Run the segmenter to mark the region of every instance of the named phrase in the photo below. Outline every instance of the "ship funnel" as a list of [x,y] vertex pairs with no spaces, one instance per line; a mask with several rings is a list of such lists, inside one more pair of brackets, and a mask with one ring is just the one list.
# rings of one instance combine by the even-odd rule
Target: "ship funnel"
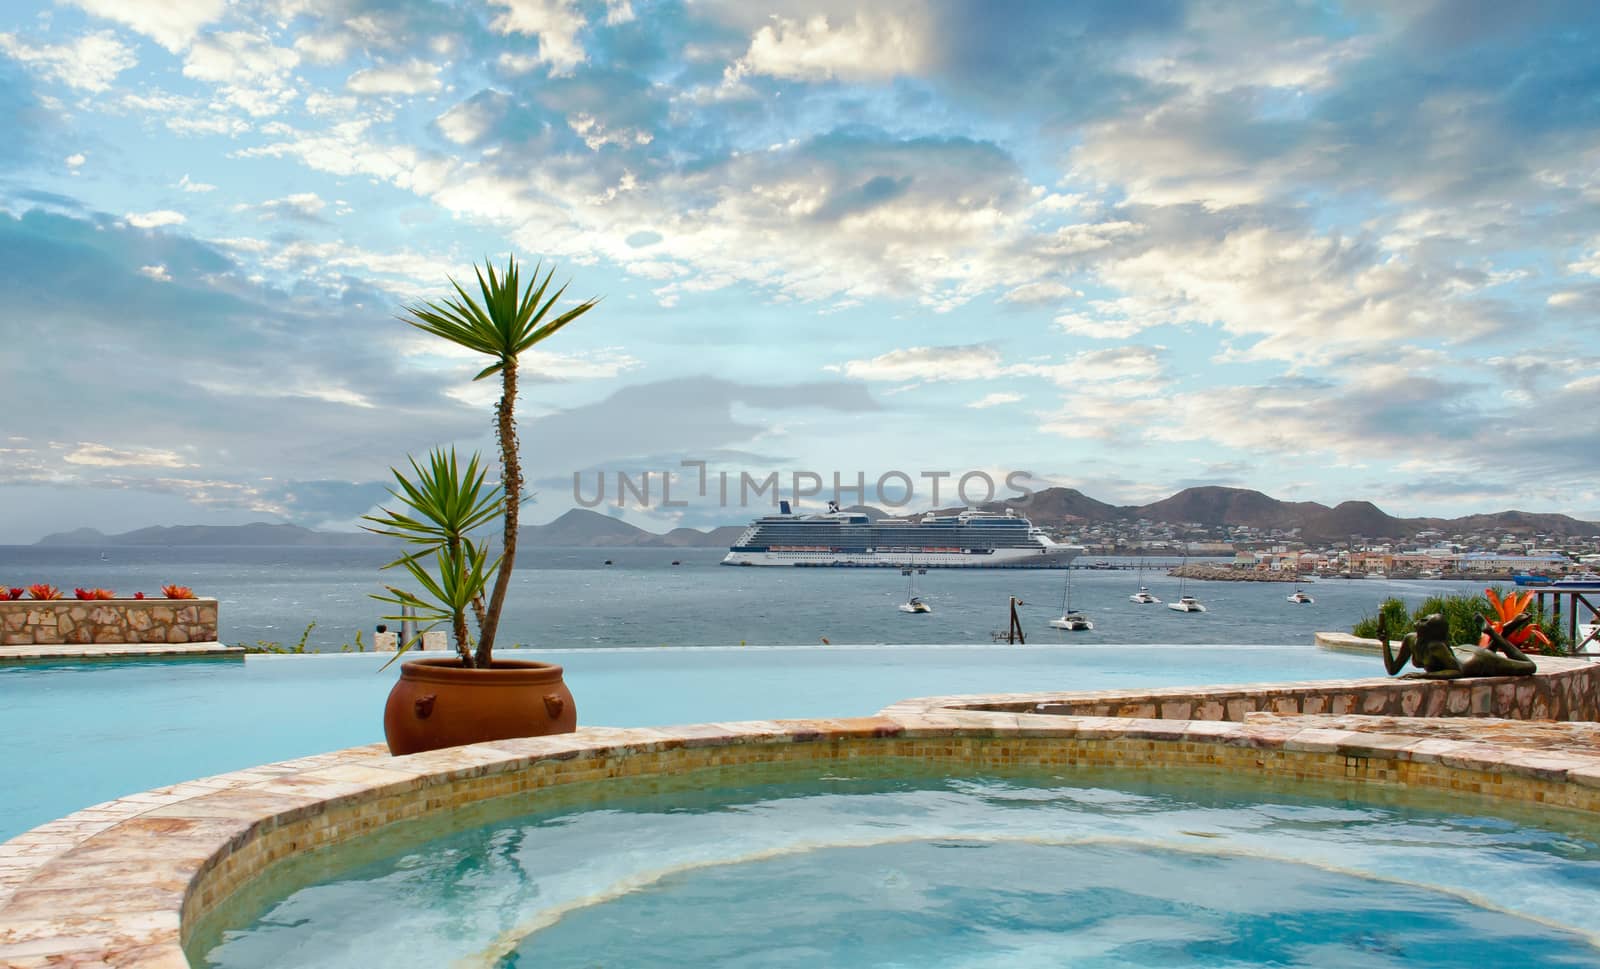
[[791,515],[792,513],[790,502],[787,500],[780,500],[779,505],[779,510],[781,515]]

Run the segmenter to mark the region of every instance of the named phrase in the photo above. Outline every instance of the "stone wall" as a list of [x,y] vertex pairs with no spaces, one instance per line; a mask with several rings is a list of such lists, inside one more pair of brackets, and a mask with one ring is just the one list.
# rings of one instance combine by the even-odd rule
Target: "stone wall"
[[31,600],[0,602],[0,646],[127,643],[201,643],[218,641],[218,600],[208,598],[185,600],[154,599],[76,600]]
[[970,709],[1058,715],[1242,722],[1249,713],[1410,717],[1483,717],[1518,720],[1600,721],[1600,663],[1577,659],[1538,656],[1539,673],[1526,677],[1501,677],[1446,681],[1396,678],[1229,687],[1175,688],[1142,692],[1122,691],[1073,694],[1048,699],[984,704]]

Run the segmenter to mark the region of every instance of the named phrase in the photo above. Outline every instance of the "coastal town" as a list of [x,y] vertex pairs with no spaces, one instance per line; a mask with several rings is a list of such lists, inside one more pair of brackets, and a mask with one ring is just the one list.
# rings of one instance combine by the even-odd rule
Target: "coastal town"
[[1198,522],[1178,523],[1138,519],[1058,528],[1060,539],[1084,546],[1086,552],[1080,564],[1092,568],[1096,556],[1138,556],[1160,561],[1183,557],[1214,559],[1231,557],[1231,570],[1305,576],[1346,577],[1513,579],[1516,575],[1554,578],[1600,572],[1600,526],[1594,534],[1576,536],[1537,532],[1526,534],[1492,530],[1459,532],[1425,529],[1404,540],[1352,534],[1343,541],[1306,539],[1299,528],[1280,529],[1240,525],[1212,525]]

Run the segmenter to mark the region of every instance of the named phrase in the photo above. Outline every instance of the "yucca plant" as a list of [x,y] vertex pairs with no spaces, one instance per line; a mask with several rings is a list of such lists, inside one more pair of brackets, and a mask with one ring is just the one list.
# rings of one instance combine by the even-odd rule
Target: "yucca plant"
[[[501,514],[504,500],[500,489],[487,486],[479,455],[474,453],[463,471],[454,450],[435,449],[424,466],[410,457],[414,481],[398,469],[390,468],[398,487],[389,490],[403,508],[382,508],[379,515],[364,516],[367,531],[399,539],[414,547],[383,569],[404,568],[427,597],[389,585],[387,595],[373,595],[376,600],[400,607],[400,614],[383,618],[404,622],[406,608],[414,609],[414,617],[425,622],[449,622],[457,652],[467,667],[476,665],[467,619],[468,607],[474,607],[481,627],[484,612],[483,591],[500,567],[500,559],[490,564],[486,549],[472,534]],[[401,654],[413,644],[402,643]]]
[[[590,299],[552,315],[567,286],[549,292],[554,269],[541,273],[537,264],[525,286],[516,260],[510,256],[502,273],[490,265],[475,269],[478,293],[473,295],[452,277],[453,297],[406,308],[402,321],[492,360],[473,379],[501,378],[501,393],[494,410],[501,480],[493,510],[467,500],[469,491],[482,497],[482,481],[471,487],[476,455],[461,478],[452,455],[445,467],[430,460],[429,476],[413,461],[419,479],[414,486],[396,471],[401,490],[394,495],[416,514],[388,512],[374,520],[379,529],[423,547],[389,565],[405,567],[433,601],[429,604],[411,594],[392,589],[384,600],[423,609],[437,621],[450,618],[463,667],[489,668],[502,609],[516,558],[520,506],[525,498],[515,417],[520,355],[591,309],[599,300]],[[467,534],[497,514],[503,519],[500,556],[490,564],[485,548]],[[473,649],[465,620],[466,610],[472,609],[479,633]],[[476,522],[452,532],[462,521],[436,518],[448,509]],[[431,555],[438,577],[429,574],[422,560]]]

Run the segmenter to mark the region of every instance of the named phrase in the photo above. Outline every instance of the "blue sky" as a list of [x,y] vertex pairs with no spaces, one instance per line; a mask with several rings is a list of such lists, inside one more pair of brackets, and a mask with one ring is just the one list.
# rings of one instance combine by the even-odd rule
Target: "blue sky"
[[[544,258],[600,307],[531,355],[521,408],[538,522],[572,507],[572,473],[675,468],[685,459],[752,473],[1021,470],[1113,502],[1146,502],[1193,483],[1251,486],[1288,500],[1371,499],[1393,513],[1453,515],[1514,507],[1600,518],[1600,350],[1600,17],[1591,3],[1410,2],[786,3],[533,0],[64,0],[0,12],[0,376],[0,542],[27,542],[58,528],[268,520],[344,528],[382,497],[386,468],[437,443],[489,448],[488,388],[469,382],[475,368],[394,319],[484,258]],[[751,513],[699,504],[625,511],[648,528],[745,520]]]

